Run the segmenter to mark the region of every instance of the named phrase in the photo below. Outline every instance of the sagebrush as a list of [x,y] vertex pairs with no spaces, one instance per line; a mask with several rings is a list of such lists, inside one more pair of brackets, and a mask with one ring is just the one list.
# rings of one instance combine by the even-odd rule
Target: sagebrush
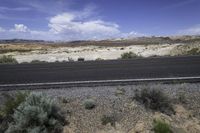
[[0,64],[17,64],[18,63],[16,59],[11,56],[3,55],[5,56],[1,56],[0,59]]
[[107,125],[109,123],[112,125],[110,126],[115,126],[117,119],[115,115],[113,114],[106,114],[102,116],[101,121],[102,125]]
[[6,133],[61,133],[65,124],[67,124],[64,116],[61,112],[55,101],[48,97],[43,94],[32,93],[25,99],[27,100],[22,103],[21,103],[15,111],[13,117],[13,122],[9,124],[9,127],[6,131]]
[[0,129],[0,133],[5,131],[8,127],[8,124],[13,121],[13,117],[12,116],[14,112],[21,103],[24,102],[29,93],[24,93],[18,92],[15,94],[9,94],[5,93],[3,94],[5,101],[2,106],[0,110],[0,116],[1,120]]
[[139,56],[132,52],[127,52],[122,54],[121,55],[121,59],[130,59],[139,57]]
[[86,109],[90,110],[96,107],[96,103],[95,100],[91,99],[87,99],[83,101],[85,102],[84,103],[85,109]]
[[161,120],[154,120],[153,127],[153,129],[155,133],[172,133],[172,131],[170,127],[170,125],[165,122]]
[[144,88],[146,89],[139,90],[141,91],[137,90],[136,89],[134,99],[139,102],[141,103],[147,108],[154,110],[159,111],[166,114],[170,114],[169,115],[174,113],[174,110],[172,106],[172,102],[170,98],[160,90],[158,89],[150,89]]

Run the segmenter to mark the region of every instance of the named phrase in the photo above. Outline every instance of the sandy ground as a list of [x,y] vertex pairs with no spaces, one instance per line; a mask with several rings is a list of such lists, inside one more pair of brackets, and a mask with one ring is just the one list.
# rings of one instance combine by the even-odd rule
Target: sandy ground
[[[93,87],[71,88],[41,90],[33,91],[39,93],[43,92],[45,94],[49,95],[50,97],[58,99],[63,110],[66,114],[66,118],[70,123],[68,126],[64,127],[64,133],[153,133],[152,128],[152,124],[154,119],[161,119],[170,124],[171,128],[173,129],[174,133],[200,133],[200,84],[199,83],[195,84],[152,84],[138,85],[116,86]],[[147,109],[141,104],[134,100],[133,99],[134,93],[136,89],[141,90],[139,89],[147,88],[151,89],[153,88],[160,89],[167,95],[171,98],[174,108],[176,113],[172,115],[168,115],[158,112]],[[110,125],[111,124],[103,125],[101,119],[103,115],[110,115],[115,117],[116,123],[115,127]],[[96,106],[94,109],[90,110],[85,109],[84,102],[87,99],[92,99],[96,102]],[[179,97],[184,95],[185,101],[184,103],[179,101]]]
[[3,45],[1,44],[0,50],[3,49],[13,50],[13,51],[1,54],[0,55],[11,55],[15,58],[16,58],[19,63],[26,62],[30,62],[34,60],[37,60],[51,62],[60,61],[58,62],[67,61],[77,61],[78,58],[83,58],[86,60],[94,60],[99,59],[108,60],[117,59],[121,57],[121,54],[128,52],[132,52],[138,55],[139,56],[145,57],[156,56],[167,56],[180,55],[184,54],[184,52],[192,48],[196,48],[200,49],[200,44],[192,44],[188,45],[184,44],[176,44],[144,45],[139,45],[123,46],[119,47],[91,46],[69,47],[60,46],[58,47],[53,46],[37,45]]

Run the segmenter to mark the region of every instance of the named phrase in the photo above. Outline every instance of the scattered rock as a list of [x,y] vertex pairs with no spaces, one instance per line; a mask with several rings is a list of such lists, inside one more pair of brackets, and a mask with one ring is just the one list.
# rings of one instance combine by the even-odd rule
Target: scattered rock
[[115,96],[125,95],[125,91],[126,92],[124,88],[117,88],[117,90],[115,92]]

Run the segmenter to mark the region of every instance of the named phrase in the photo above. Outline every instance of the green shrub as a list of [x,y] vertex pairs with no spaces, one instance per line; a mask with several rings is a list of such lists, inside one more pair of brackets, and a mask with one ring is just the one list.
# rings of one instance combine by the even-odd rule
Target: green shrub
[[3,55],[5,56],[0,57],[0,64],[17,64],[18,63],[16,59],[11,56],[9,56]]
[[25,101],[25,100],[28,95],[28,93],[23,93],[19,92],[15,94],[10,95],[12,94],[3,94],[3,95],[5,99],[5,101],[1,109],[0,110],[0,116],[1,120],[0,124],[1,122],[0,128],[0,132],[6,132],[4,131],[8,128],[8,124],[13,121],[13,117],[12,116],[14,112],[21,103]]
[[92,99],[86,99],[84,102],[85,109],[91,110],[92,109],[96,107],[96,102]]
[[143,89],[140,91],[136,90],[135,92],[135,96],[134,99],[139,102],[143,104],[147,108],[149,108],[153,110],[159,111],[161,112],[169,115],[174,113],[174,112],[171,102],[170,98],[166,95],[160,90],[156,89]]
[[108,115],[103,115],[103,117],[101,119],[102,125],[107,125],[109,123],[112,125],[110,126],[115,126],[115,124],[117,120],[114,114],[106,114]]
[[65,118],[61,113],[59,108],[56,105],[55,101],[48,97],[42,94],[31,93],[28,97],[27,97],[25,102],[21,103],[15,111],[13,117],[13,122],[9,124],[9,128],[6,131],[6,133],[61,133],[63,129],[63,127],[66,123]]
[[24,93],[18,92],[17,93],[12,95],[10,94],[6,94],[2,95],[4,96],[6,101],[5,102],[1,110],[1,115],[3,116],[7,116],[13,114],[15,110],[21,103],[25,101],[25,100],[28,95],[28,93]]
[[193,48],[185,53],[188,55],[200,55],[200,51],[199,48]]
[[30,49],[0,49],[0,54],[3,54],[11,52],[20,52],[21,53],[33,51]]
[[139,56],[132,52],[128,52],[121,54],[121,59],[130,59],[134,58],[139,57]]
[[172,133],[172,131],[169,124],[165,123],[164,121],[158,120],[154,120],[154,122],[153,127],[154,125],[153,129],[155,133]]

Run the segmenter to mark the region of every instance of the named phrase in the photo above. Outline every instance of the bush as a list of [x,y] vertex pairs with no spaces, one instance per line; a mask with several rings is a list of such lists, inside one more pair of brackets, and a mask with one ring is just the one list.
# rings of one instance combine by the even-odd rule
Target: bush
[[3,95],[5,98],[5,102],[2,107],[0,111],[1,123],[0,121],[1,125],[0,128],[0,132],[6,132],[4,131],[8,128],[8,124],[13,121],[13,120],[12,116],[14,112],[21,103],[25,101],[25,100],[28,95],[28,93],[21,93],[19,92],[13,95],[9,94],[5,94]]
[[135,54],[136,53],[130,52],[125,52],[127,53],[123,53],[121,56],[121,59],[131,59],[133,58],[140,57]]
[[19,92],[13,95],[9,94],[4,94],[4,96],[6,100],[1,110],[1,115],[3,116],[7,116],[14,113],[15,109],[23,102],[24,102],[26,98],[28,95],[28,93],[23,93]]
[[103,117],[101,119],[102,125],[107,125],[109,123],[112,125],[110,126],[115,126],[115,124],[117,120],[114,114],[108,114],[110,115],[106,114],[108,115],[103,115]]
[[9,124],[9,128],[6,131],[6,133],[61,133],[63,129],[63,127],[66,123],[64,116],[61,114],[60,110],[56,105],[55,101],[48,97],[43,95],[44,94],[39,94],[31,93],[26,99],[26,101],[19,105],[17,109],[15,111],[13,117],[13,122]]
[[163,92],[157,89],[143,89],[140,91],[136,90],[135,92],[135,96],[134,99],[139,102],[143,104],[147,108],[149,108],[153,110],[159,111],[161,112],[169,115],[175,113],[172,106],[170,98],[166,96]]
[[18,63],[16,59],[11,56],[9,56],[3,55],[5,56],[0,57],[0,64],[17,64]]
[[84,102],[85,109],[91,110],[91,109],[95,108],[96,104],[96,102],[92,99],[86,99]]
[[200,51],[199,48],[192,48],[191,50],[187,51],[186,55],[200,55]]
[[154,125],[153,129],[155,133],[172,133],[172,131],[169,125],[169,124],[166,123],[160,120],[154,120],[154,124],[152,125]]

